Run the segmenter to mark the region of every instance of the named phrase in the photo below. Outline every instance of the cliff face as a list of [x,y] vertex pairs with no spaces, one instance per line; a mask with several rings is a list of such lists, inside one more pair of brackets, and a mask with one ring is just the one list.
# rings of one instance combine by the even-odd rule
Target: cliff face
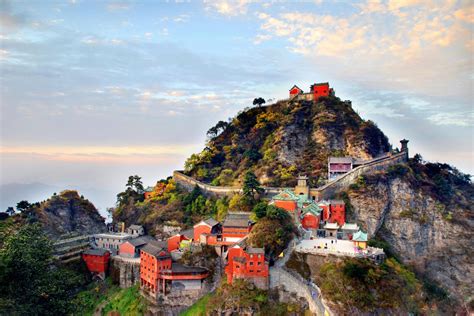
[[386,173],[367,178],[362,186],[349,191],[349,197],[352,208],[350,216],[367,230],[370,236],[376,235],[389,243],[392,249],[404,263],[413,267],[416,271],[443,288],[455,299],[465,303],[469,302],[473,291],[474,277],[474,260],[472,256],[472,250],[474,246],[473,230],[474,226],[473,197],[473,186],[469,182],[459,185],[449,182],[450,175],[443,175],[452,191],[448,194],[447,198],[432,179],[444,179],[437,176],[428,178],[426,173],[417,171],[422,165],[412,164],[412,168],[406,166],[407,170],[406,174],[393,177]]
[[102,218],[93,204],[79,195],[77,191],[66,190],[41,203],[33,209],[37,219],[43,226],[47,234],[54,239],[59,237],[64,234],[74,233],[81,234],[91,234],[105,231],[106,227],[104,218]]
[[230,123],[220,122],[208,132],[210,139],[205,149],[200,154],[194,155],[185,163],[186,174],[203,181],[218,185],[239,185],[246,170],[253,169],[262,184],[272,186],[293,186],[296,174],[306,174],[315,181],[325,178],[327,173],[327,157],[332,156],[350,156],[366,159],[374,158],[388,152],[391,148],[386,137],[373,122],[363,120],[353,109],[349,101],[343,102],[336,97],[321,98],[318,103],[303,101],[282,101],[269,106],[249,109],[236,116]]

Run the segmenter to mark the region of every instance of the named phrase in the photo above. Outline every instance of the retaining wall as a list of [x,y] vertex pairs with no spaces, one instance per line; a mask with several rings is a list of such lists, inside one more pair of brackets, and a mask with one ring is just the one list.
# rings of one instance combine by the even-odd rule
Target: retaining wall
[[[355,182],[359,176],[373,173],[384,170],[390,166],[408,161],[408,152],[402,152],[397,154],[376,159],[363,165],[356,167],[349,172],[335,179],[321,187],[310,189],[310,195],[315,196],[317,200],[328,199],[332,198],[334,194],[345,189],[351,184]],[[214,186],[204,183],[186,175],[181,171],[173,171],[173,177],[174,181],[188,190],[192,190],[196,185],[207,195],[217,197],[231,196],[242,192],[242,189],[238,187],[220,186]],[[268,197],[278,194],[285,189],[289,189],[292,190],[292,188],[263,187],[265,191],[265,195]]]

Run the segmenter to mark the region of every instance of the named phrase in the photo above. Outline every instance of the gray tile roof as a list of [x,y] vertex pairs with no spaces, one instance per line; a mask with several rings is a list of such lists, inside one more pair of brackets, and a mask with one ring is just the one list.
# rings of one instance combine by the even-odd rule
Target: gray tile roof
[[204,222],[212,227],[218,224],[219,224],[219,222],[213,218],[211,217],[205,220],[204,221]]
[[208,272],[208,270],[204,268],[200,267],[190,266],[185,266],[178,263],[173,263],[172,266],[172,272],[175,273],[203,273]]
[[250,217],[251,213],[228,213],[224,220],[223,225],[223,227],[248,227],[251,222]]
[[165,241],[149,241],[142,249],[142,251],[147,252],[147,253],[156,257],[157,257],[162,250],[167,250],[167,242]]
[[352,157],[329,157],[329,163],[352,163],[353,159]]
[[136,230],[141,229],[144,227],[140,225],[132,224],[134,225],[129,226],[129,229],[134,229]]
[[265,252],[264,248],[258,248],[248,247],[246,250],[247,253],[252,254],[265,254]]
[[140,237],[134,238],[128,241],[131,244],[136,247],[144,245],[151,241],[156,241],[155,239],[150,236],[145,235]]
[[188,238],[189,239],[193,239],[194,237],[194,230],[193,228],[189,228],[191,229],[184,230],[180,232],[180,234]]
[[89,249],[84,251],[83,254],[92,255],[101,256],[105,255],[108,251],[104,249],[95,248],[93,249]]

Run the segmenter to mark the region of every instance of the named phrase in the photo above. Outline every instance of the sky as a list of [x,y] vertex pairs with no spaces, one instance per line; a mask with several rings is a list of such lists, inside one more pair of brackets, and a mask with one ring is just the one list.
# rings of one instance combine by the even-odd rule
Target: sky
[[474,174],[473,33],[474,7],[471,1],[423,1],[419,0],[379,1],[236,1],[88,1],[84,0],[44,1],[0,1],[0,185],[41,183],[51,186],[108,193],[98,203],[100,207],[112,206],[116,193],[123,189],[129,175],[138,174],[148,186],[182,168],[187,156],[204,148],[207,130],[219,120],[225,120],[251,104],[254,97],[262,97],[270,102],[287,98],[289,89],[295,84],[307,91],[312,83],[328,81],[342,100],[352,100],[353,107],[363,118],[375,121],[396,148],[403,137],[409,139],[410,154],[420,153],[425,160],[451,163],[465,173]]

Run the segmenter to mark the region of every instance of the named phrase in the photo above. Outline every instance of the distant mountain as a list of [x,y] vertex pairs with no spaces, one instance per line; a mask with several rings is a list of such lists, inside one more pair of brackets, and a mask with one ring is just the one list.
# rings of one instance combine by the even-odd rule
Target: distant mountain
[[0,211],[4,211],[9,206],[15,207],[18,202],[22,200],[28,200],[30,203],[44,201],[55,193],[58,193],[67,189],[77,190],[81,194],[87,197],[95,206],[99,211],[102,216],[106,217],[106,208],[115,205],[116,194],[115,192],[101,189],[91,188],[83,188],[72,185],[61,187],[38,182],[32,183],[9,183],[0,185]]

